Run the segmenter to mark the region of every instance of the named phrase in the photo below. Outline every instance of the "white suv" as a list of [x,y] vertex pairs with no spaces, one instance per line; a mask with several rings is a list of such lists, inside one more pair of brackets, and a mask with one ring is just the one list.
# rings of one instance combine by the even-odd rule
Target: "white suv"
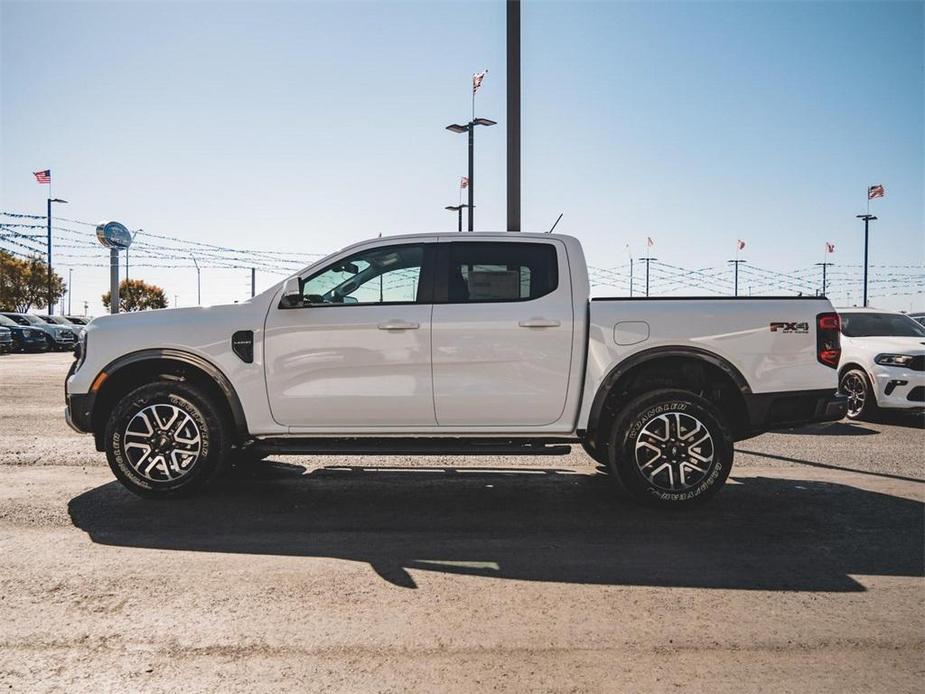
[[925,408],[925,327],[903,314],[872,309],[838,309],[841,320],[842,354],[839,366],[840,391],[848,396],[848,417],[852,419],[873,417],[880,408],[912,410]]

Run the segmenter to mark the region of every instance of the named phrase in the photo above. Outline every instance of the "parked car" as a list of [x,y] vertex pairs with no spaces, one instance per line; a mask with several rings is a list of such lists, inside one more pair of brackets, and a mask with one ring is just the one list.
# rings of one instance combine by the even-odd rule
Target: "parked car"
[[893,409],[912,410],[925,408],[925,328],[906,314],[870,309],[840,309],[842,340],[842,356],[839,369],[840,390],[848,397],[848,417],[853,419],[874,417],[879,409]]
[[44,333],[50,349],[60,351],[73,350],[77,343],[78,336],[75,329],[62,326],[49,324],[34,314],[6,312],[2,314],[20,325],[40,330]]
[[48,351],[49,344],[45,330],[26,327],[12,320],[3,314],[0,314],[0,326],[6,328],[10,331],[12,340],[12,351],[19,352],[41,352]]
[[130,490],[144,496],[168,497],[192,493],[210,479],[227,459],[256,460],[274,453],[327,454],[562,454],[578,442],[635,498],[666,506],[685,506],[710,497],[724,484],[733,461],[733,443],[771,429],[843,418],[846,400],[837,394],[838,318],[826,297],[590,299],[588,275],[580,242],[570,236],[520,233],[425,234],[375,239],[343,249],[241,304],[99,316],[86,328],[66,382],[67,420],[75,430],[92,434],[117,478]]
[[79,336],[84,331],[84,325],[76,324],[73,322],[62,316],[55,316],[39,314],[35,314],[44,322],[53,325],[57,325],[66,327],[74,331]]
[[0,354],[3,354],[11,352],[13,348],[12,333],[9,328],[0,325]]
[[68,315],[63,317],[67,319],[67,320],[76,325],[82,326],[86,326],[92,319],[92,317],[86,316],[74,316]]

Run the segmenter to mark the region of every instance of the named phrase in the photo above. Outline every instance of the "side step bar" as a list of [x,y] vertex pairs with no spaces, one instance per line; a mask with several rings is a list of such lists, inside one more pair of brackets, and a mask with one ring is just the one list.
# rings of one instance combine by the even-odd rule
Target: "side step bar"
[[360,438],[270,438],[257,440],[248,448],[272,454],[309,455],[482,455],[568,455],[571,451],[569,444],[575,439],[476,439],[444,437],[421,438],[364,437]]

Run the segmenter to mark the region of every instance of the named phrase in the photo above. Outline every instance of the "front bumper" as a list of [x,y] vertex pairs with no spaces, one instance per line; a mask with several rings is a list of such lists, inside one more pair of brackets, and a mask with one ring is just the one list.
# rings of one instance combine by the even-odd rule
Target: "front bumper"
[[891,409],[920,409],[925,407],[925,401],[922,394],[925,390],[925,372],[912,370],[899,367],[887,367],[876,365],[871,375],[877,403],[880,408]]
[[845,417],[847,413],[847,397],[833,389],[800,391],[753,394],[746,397],[750,428],[749,436],[771,430],[789,428],[814,423],[836,421]]

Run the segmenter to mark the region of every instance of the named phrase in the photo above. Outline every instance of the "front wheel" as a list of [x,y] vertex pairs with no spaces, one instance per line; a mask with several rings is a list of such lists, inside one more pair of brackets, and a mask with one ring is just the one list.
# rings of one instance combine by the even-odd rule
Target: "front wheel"
[[640,502],[667,507],[686,507],[705,501],[720,490],[728,477],[733,459],[733,440],[725,416],[707,400],[689,391],[670,389],[662,389],[638,396],[627,404],[616,419],[611,433],[610,464],[612,471],[633,498]]
[[227,455],[228,439],[221,413],[212,400],[197,387],[181,382],[161,381],[144,385],[130,392],[118,401],[106,426],[105,437],[106,454],[111,469],[122,484],[134,493],[145,497],[164,498],[188,495],[199,489],[212,478]]

